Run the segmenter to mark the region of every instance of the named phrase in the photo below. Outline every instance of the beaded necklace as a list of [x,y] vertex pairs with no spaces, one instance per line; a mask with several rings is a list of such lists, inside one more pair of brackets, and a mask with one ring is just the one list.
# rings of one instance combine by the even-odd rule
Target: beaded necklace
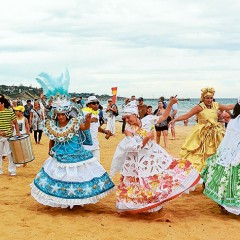
[[43,130],[46,135],[52,140],[54,140],[62,142],[66,141],[72,138],[75,134],[75,133],[79,131],[79,127],[81,123],[81,117],[77,117],[79,118],[73,118],[69,121],[67,125],[63,127],[60,127],[56,125],[55,121],[51,120],[46,120],[44,130]]

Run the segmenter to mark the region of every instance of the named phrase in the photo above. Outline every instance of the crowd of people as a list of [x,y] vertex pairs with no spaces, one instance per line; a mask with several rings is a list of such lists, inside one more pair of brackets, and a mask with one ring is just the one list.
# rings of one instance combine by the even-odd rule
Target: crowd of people
[[[71,208],[95,203],[115,189],[115,185],[111,177],[118,171],[121,176],[116,188],[116,204],[118,212],[125,212],[134,213],[159,211],[165,203],[179,196],[183,193],[194,189],[197,184],[201,183],[205,194],[218,203],[222,210],[240,215],[240,192],[239,188],[240,180],[238,174],[240,167],[240,98],[237,103],[225,105],[214,101],[215,90],[211,88],[205,88],[201,90],[200,102],[185,114],[178,116],[178,100],[176,96],[171,96],[168,104],[163,97],[159,98],[157,110],[145,104],[141,96],[137,100],[135,96],[126,99],[123,105],[122,126],[122,133],[126,135],[118,145],[112,159],[110,174],[105,170],[101,164],[100,145],[98,139],[98,133],[104,133],[106,140],[116,135],[115,123],[118,110],[116,103],[111,98],[107,100],[107,106],[104,111],[97,96],[89,96],[86,100],[71,98],[68,92],[70,81],[68,71],[57,78],[51,77],[47,74],[39,74],[37,80],[43,88],[44,92],[39,98],[32,101],[28,99],[25,106],[20,100],[10,102],[4,96],[0,94],[0,174],[3,174],[2,165],[2,160],[5,153],[9,161],[8,170],[11,176],[15,176],[17,168],[11,153],[9,140],[12,136],[33,133],[35,144],[40,144],[43,132],[49,139],[49,145],[46,146],[49,156],[31,184],[31,194],[39,203],[53,207]],[[168,135],[170,134],[173,141],[176,137],[175,122],[182,121],[187,125],[187,120],[194,116],[197,122],[187,137],[180,151],[180,159],[170,155],[166,150],[168,146]],[[163,148],[159,143],[163,135]],[[103,116],[103,110],[107,116],[106,121]],[[50,86],[59,86],[55,90]],[[106,128],[102,127],[106,122]]]

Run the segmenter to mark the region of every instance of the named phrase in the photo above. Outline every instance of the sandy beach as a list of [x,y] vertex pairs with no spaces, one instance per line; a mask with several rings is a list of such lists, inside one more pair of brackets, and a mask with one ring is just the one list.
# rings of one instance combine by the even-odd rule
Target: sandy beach
[[[223,239],[239,240],[240,236],[239,226],[240,222],[240,217],[231,214],[227,215],[221,214],[219,208],[215,202],[203,195],[201,187],[199,187],[188,195],[184,195],[167,203],[160,212],[152,214],[120,215],[116,212],[115,203],[115,193],[111,194],[94,205],[87,205],[83,207],[74,207],[72,210],[53,208],[41,205],[32,198],[30,194],[30,184],[41,167],[48,155],[48,139],[44,135],[42,141],[42,145],[36,145],[31,135],[35,157],[35,160],[29,163],[25,168],[21,167],[17,169],[17,176],[12,177],[8,175],[7,166],[7,162],[3,160],[3,166],[4,174],[0,176],[0,186],[1,190],[0,205],[0,212],[1,216],[0,227],[0,240],[10,239],[59,240],[91,239],[94,240],[114,240],[123,239],[130,240],[135,239],[148,240],[159,239],[163,240],[168,239],[175,240],[182,239],[195,240],[214,239],[225,240]],[[109,171],[113,154],[117,145],[124,136],[121,133],[121,123],[117,122],[117,135],[106,140],[102,134],[99,135],[101,150],[101,162],[107,171]],[[193,127],[176,126],[176,140],[169,140],[169,146],[167,151],[173,155],[179,158],[179,150],[186,136]],[[113,178],[115,184],[118,184],[119,174]]]

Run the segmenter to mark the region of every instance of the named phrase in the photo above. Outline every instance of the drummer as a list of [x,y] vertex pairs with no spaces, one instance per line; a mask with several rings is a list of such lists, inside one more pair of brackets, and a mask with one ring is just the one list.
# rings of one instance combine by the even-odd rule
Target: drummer
[[13,124],[16,130],[16,135],[21,136],[21,134],[19,130],[19,127],[17,123],[17,119],[15,114],[14,113],[11,109],[6,108],[7,104],[8,104],[7,99],[4,99],[0,98],[0,175],[3,174],[2,163],[2,159],[3,151],[4,147],[5,147],[9,161],[8,168],[8,170],[11,176],[15,176],[16,174],[16,166],[13,162],[11,151],[8,140],[13,134],[12,124]]
[[[17,122],[19,127],[19,130],[21,134],[26,134],[30,135],[30,128],[29,123],[27,118],[25,117],[24,116],[25,107],[20,105],[21,106],[17,106],[13,108],[13,109],[15,113],[17,118]],[[17,167],[23,166],[24,168],[27,164],[25,163],[23,164],[16,164]],[[16,134],[16,130],[14,126],[13,136],[17,135]]]
[[[29,136],[30,132],[30,128],[28,120],[25,116],[24,118],[24,110],[25,110],[24,106],[17,106],[13,108],[15,112],[17,118],[17,122],[19,127],[19,130],[21,134],[28,134]],[[14,127],[13,135],[16,135],[16,130]]]

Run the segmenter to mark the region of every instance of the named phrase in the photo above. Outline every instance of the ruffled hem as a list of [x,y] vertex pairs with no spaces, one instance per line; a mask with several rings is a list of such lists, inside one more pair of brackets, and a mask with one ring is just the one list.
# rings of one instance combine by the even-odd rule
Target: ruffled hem
[[116,189],[113,187],[110,189],[100,194],[89,198],[83,199],[68,199],[60,198],[48,195],[38,189],[33,183],[30,184],[31,190],[31,194],[32,196],[35,200],[43,205],[53,207],[58,207],[65,208],[69,207],[72,208],[77,205],[79,206],[83,206],[86,204],[94,204],[98,202],[101,199],[105,197]]
[[96,158],[94,157],[87,161],[76,163],[70,164],[72,163],[59,163],[55,158],[49,157],[44,163],[41,171],[43,171],[47,174],[48,174],[50,178],[57,180],[71,182],[79,182],[88,181],[92,179],[93,178],[102,176],[106,171]]
[[232,206],[220,205],[223,207],[229,212],[236,215],[240,215],[240,207]]
[[231,203],[228,203],[224,201],[220,201],[222,200],[218,199],[215,197],[217,195],[210,194],[214,191],[213,190],[206,188],[203,193],[215,202],[225,208],[228,212],[238,215],[240,214],[240,201],[239,201],[232,199]]
[[153,203],[146,205],[142,205],[136,206],[136,204],[135,203],[133,207],[128,204],[127,205],[123,203],[118,203],[117,207],[117,211],[120,212],[128,212],[134,214],[144,212],[154,212],[160,210],[166,202],[167,202],[174,199],[174,198],[178,197],[184,193],[189,194],[190,191],[194,191],[200,180],[200,176],[197,172],[196,170],[192,170],[192,171],[189,175],[183,182],[180,186],[175,189],[168,197],[158,202]]
[[57,161],[56,161],[55,165],[56,163],[56,167],[64,168],[69,167],[77,167],[81,166],[85,164],[87,164],[98,161],[97,158],[93,157],[93,158],[79,162],[73,163],[64,163]]
[[[183,192],[183,193],[178,196],[181,196],[183,194],[190,194],[190,192],[194,191],[196,187],[199,183],[201,180],[197,183],[197,184]],[[163,206],[167,203],[163,203],[163,204],[155,208],[148,210],[148,212],[156,212],[163,208]],[[175,199],[177,197],[176,195]]]

